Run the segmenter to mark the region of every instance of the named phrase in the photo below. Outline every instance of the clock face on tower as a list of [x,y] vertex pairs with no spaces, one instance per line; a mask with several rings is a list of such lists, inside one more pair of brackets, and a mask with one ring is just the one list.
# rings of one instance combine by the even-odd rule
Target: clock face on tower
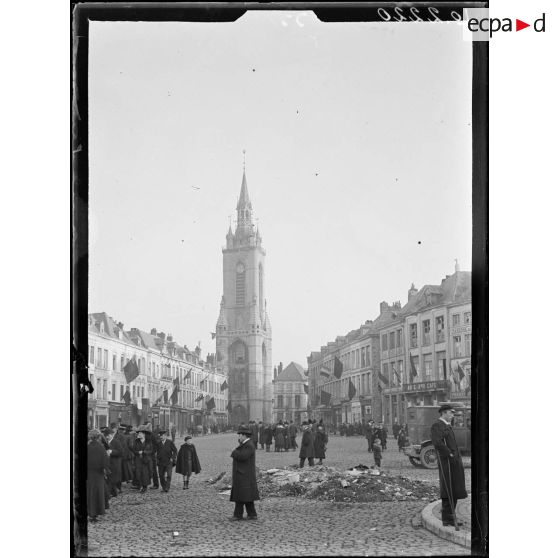
[[236,269],[237,273],[243,273],[245,269],[245,268],[242,262],[239,262],[237,265]]

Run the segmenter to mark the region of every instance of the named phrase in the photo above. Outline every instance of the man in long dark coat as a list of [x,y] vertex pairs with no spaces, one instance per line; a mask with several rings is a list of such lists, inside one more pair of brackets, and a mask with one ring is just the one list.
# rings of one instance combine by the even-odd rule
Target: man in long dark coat
[[[455,411],[453,405],[445,404],[439,408],[440,418],[431,426],[431,439],[437,453],[438,459],[440,490],[442,502],[442,521],[444,526],[454,525],[455,519],[454,510],[458,499],[463,499],[467,497],[464,470],[460,453],[451,424],[452,419]],[[458,526],[462,523],[458,521]]]
[[311,427],[308,422],[304,421],[302,424],[303,432],[300,448],[299,457],[300,461],[299,468],[303,468],[305,459],[309,459],[308,460],[309,467],[314,465],[314,435],[312,431]]
[[288,428],[288,434],[290,438],[290,442],[293,449],[299,448],[298,447],[298,445],[296,441],[297,429],[296,425],[294,424],[292,420],[291,420],[289,425]]
[[264,439],[265,441],[264,434],[265,426],[262,421],[259,421],[258,426],[258,433],[259,441],[262,451],[264,448]]
[[157,451],[157,461],[159,477],[162,492],[168,492],[170,488],[172,476],[172,468],[176,462],[177,453],[177,449],[175,445],[171,440],[167,438],[167,431],[159,429],[159,433],[160,439]]
[[372,449],[374,437],[374,422],[371,418],[367,424],[365,430],[365,435],[367,440],[368,448],[367,452],[372,452]]
[[232,475],[232,486],[230,500],[235,502],[235,510],[231,521],[243,520],[243,514],[244,508],[246,506],[247,518],[253,520],[257,519],[257,515],[254,504],[255,501],[260,499],[257,485],[255,459],[255,448],[251,437],[252,431],[248,428],[239,428],[238,432],[239,438],[238,437],[239,446],[230,454],[233,460]]
[[259,430],[256,421],[250,421],[250,425],[249,428],[251,431],[251,437],[254,444],[256,451],[257,449],[258,442],[258,438]]
[[119,439],[113,429],[107,429],[105,433],[109,448],[107,452],[109,456],[111,474],[110,475],[110,492],[111,496],[117,496],[121,489],[122,458],[124,451]]

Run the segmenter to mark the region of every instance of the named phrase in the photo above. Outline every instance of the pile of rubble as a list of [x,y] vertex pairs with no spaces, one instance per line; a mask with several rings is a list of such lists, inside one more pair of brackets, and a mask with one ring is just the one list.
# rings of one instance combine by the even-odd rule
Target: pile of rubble
[[[273,497],[298,496],[313,499],[341,502],[375,502],[421,500],[427,502],[439,499],[439,490],[437,484],[432,484],[427,481],[419,481],[400,476],[393,476],[375,469],[371,469],[363,465],[358,465],[348,470],[341,470],[323,465],[300,469],[294,465],[279,469],[257,470],[257,481],[261,497]],[[214,486],[224,495],[230,494],[232,476],[226,472],[206,481]]]

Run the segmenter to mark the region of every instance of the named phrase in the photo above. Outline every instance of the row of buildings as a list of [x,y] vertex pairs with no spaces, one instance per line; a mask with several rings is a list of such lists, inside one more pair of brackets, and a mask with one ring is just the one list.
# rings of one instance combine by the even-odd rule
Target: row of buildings
[[[148,333],[137,328],[126,330],[121,322],[117,322],[106,313],[89,313],[88,336],[88,372],[93,391],[88,400],[88,426],[93,427],[102,427],[114,422],[135,425],[149,421],[158,426],[170,428],[174,425],[179,432],[186,432],[188,428],[204,423],[226,424],[228,420],[228,388],[224,376],[214,365],[214,355],[208,355],[205,361],[201,360],[199,346],[193,351],[175,341],[172,336],[153,329]],[[126,377],[125,369],[130,362],[134,363],[132,376],[136,375],[130,382]]]
[[381,302],[379,316],[356,329],[327,343],[308,357],[308,411],[313,417],[332,424],[372,419],[391,425],[406,422],[406,408],[417,405],[436,405],[442,401],[460,401],[470,404],[471,346],[471,272],[461,272],[456,261],[455,274],[446,276],[439,285],[425,285],[419,291],[411,284],[406,304]]

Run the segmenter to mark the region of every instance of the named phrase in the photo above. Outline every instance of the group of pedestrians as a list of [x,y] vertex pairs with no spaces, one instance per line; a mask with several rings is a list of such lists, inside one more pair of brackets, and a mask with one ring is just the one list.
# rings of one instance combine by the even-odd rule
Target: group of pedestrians
[[134,429],[130,426],[112,424],[101,431],[92,428],[88,434],[87,475],[87,501],[88,515],[93,522],[108,509],[110,499],[122,493],[122,484],[126,483],[133,489],[137,489],[141,493],[146,493],[148,486],[166,493],[170,490],[173,469],[176,465],[176,472],[183,475],[183,489],[189,488],[189,481],[192,473],[198,474],[201,470],[195,447],[192,443],[192,437],[187,435],[179,451],[170,437],[166,429],[159,429],[153,432],[150,424],[140,426]]

